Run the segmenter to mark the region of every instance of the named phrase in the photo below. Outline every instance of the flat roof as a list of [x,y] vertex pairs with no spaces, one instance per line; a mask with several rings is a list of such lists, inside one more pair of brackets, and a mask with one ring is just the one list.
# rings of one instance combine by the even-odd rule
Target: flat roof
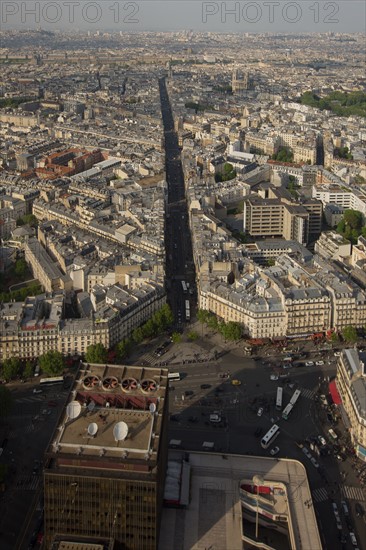
[[71,456],[87,461],[93,459],[93,468],[103,467],[102,463],[109,460],[121,462],[121,459],[141,459],[153,461],[157,458],[167,387],[167,369],[117,365],[96,365],[82,364],[70,393],[69,398],[49,448],[49,454],[57,458],[59,465],[66,465]]
[[[179,541],[181,550],[197,550],[203,548],[226,548],[232,550],[242,550],[244,546],[243,535],[243,515],[240,494],[240,483],[245,479],[251,480],[256,475],[263,477],[266,483],[283,484],[286,488],[287,502],[278,505],[288,507],[289,527],[293,533],[295,547],[314,550],[322,549],[314,508],[307,505],[312,499],[304,465],[295,460],[225,454],[189,452],[188,460],[191,468],[191,500],[186,509],[164,508],[159,545],[159,550],[170,550],[176,546],[175,542]],[[169,451],[169,460],[182,460],[188,453],[184,451]]]

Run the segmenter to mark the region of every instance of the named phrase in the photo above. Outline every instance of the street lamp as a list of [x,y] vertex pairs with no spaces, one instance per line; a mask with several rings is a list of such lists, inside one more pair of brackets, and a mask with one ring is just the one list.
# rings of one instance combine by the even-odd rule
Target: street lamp
[[263,485],[264,484],[264,480],[261,476],[257,475],[253,475],[253,483],[256,487],[256,493],[257,497],[256,502],[256,541],[258,538],[258,525],[259,507],[258,497],[259,493],[259,487]]

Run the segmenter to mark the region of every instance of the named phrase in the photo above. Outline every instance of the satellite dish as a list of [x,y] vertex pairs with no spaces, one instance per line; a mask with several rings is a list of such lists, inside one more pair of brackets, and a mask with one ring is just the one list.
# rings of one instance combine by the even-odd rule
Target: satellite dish
[[113,429],[113,434],[116,442],[117,441],[122,441],[126,439],[128,432],[128,426],[125,422],[121,421],[116,423]]
[[88,435],[93,436],[91,437],[95,436],[98,430],[98,424],[94,422],[89,424],[87,429]]
[[80,415],[81,409],[81,404],[77,401],[71,401],[67,406],[66,412],[69,419],[75,419]]
[[95,406],[95,402],[93,401],[91,401],[88,405],[87,409],[88,409],[89,412],[92,412],[94,410]]
[[151,403],[149,406],[149,410],[151,414],[154,414],[156,410],[156,405],[155,403]]

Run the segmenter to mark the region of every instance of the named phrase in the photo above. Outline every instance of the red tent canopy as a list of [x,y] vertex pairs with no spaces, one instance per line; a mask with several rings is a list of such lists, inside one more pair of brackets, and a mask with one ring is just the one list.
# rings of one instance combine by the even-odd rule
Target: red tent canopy
[[335,405],[339,405],[342,404],[342,401],[336,386],[336,381],[334,380],[329,383],[329,392],[331,395],[333,402]]

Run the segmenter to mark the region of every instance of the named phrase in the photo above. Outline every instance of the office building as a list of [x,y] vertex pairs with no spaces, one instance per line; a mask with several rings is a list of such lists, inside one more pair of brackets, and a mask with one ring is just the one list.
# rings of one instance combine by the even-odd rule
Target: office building
[[127,366],[82,364],[70,394],[69,400],[46,453],[44,475],[44,515],[46,548],[50,547],[51,541],[60,536],[90,537],[96,543],[107,538],[113,540],[115,550],[157,550],[167,458],[168,390],[167,369]]

